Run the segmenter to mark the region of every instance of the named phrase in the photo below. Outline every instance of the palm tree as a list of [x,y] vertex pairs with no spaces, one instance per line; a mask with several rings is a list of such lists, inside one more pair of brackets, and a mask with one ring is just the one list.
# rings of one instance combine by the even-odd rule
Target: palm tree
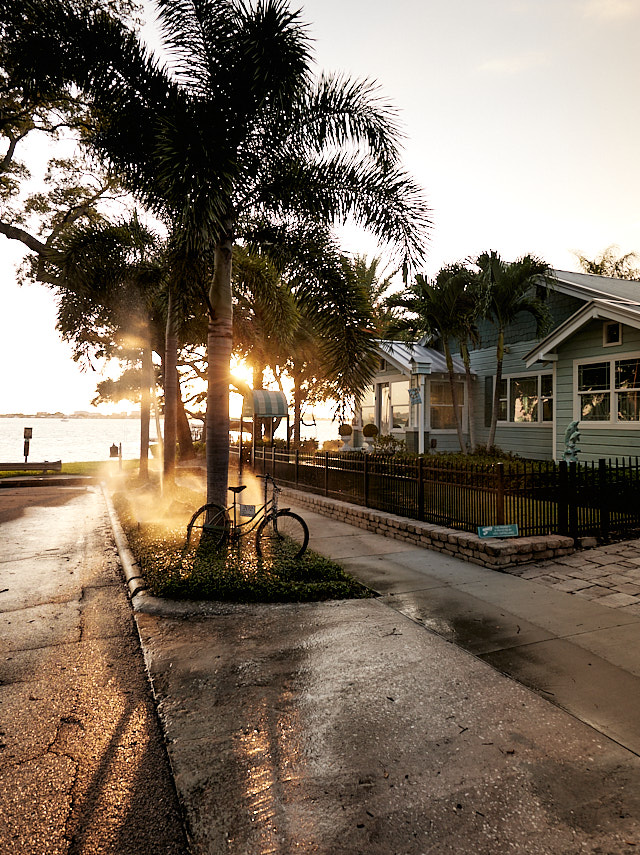
[[232,262],[234,241],[244,219],[258,213],[281,220],[291,216],[329,223],[349,215],[383,241],[391,243],[405,268],[417,264],[424,256],[429,214],[420,190],[399,166],[399,138],[394,111],[383,104],[373,84],[326,76],[314,80],[306,28],[284,0],[158,0],[160,34],[170,63],[169,71],[150,59],[137,36],[116,20],[59,3],[25,0],[24,24],[10,47],[12,60],[27,81],[67,79],[92,98],[102,122],[88,133],[87,140],[121,172],[131,187],[158,213],[169,211],[190,251],[213,254],[213,268],[208,291],[207,500],[225,502],[228,466],[228,390],[232,335]]
[[604,249],[599,255],[592,259],[578,252],[573,253],[576,257],[583,271],[591,274],[636,281],[640,279],[640,269],[637,265],[640,260],[640,255],[634,251],[621,254],[620,249],[617,245],[613,244]]
[[456,263],[442,268],[436,276],[435,282],[431,283],[423,276],[419,274],[415,277],[415,281],[408,291],[389,297],[387,302],[390,308],[403,310],[407,314],[397,319],[389,331],[393,334],[407,335],[413,338],[426,335],[441,342],[446,361],[456,428],[461,451],[467,453],[467,444],[465,439],[450,341],[465,342],[473,331],[475,319],[479,314],[480,299],[478,290],[472,287],[474,279],[472,272],[462,264]]
[[396,271],[381,270],[382,262],[381,257],[375,257],[370,260],[364,255],[355,255],[350,263],[355,279],[368,295],[371,306],[376,336],[380,339],[388,338],[388,330],[394,321],[392,313],[388,306],[387,301]]
[[487,446],[488,451],[494,446],[500,400],[500,389],[504,356],[504,339],[506,326],[514,322],[519,313],[526,313],[532,316],[536,325],[536,336],[542,336],[548,331],[551,321],[549,310],[543,300],[541,290],[552,284],[554,279],[553,273],[547,262],[528,254],[518,259],[513,263],[505,263],[496,251],[492,250],[479,255],[475,262],[480,270],[481,278],[488,290],[487,317],[497,329],[496,362],[496,373],[493,399],[491,423]]

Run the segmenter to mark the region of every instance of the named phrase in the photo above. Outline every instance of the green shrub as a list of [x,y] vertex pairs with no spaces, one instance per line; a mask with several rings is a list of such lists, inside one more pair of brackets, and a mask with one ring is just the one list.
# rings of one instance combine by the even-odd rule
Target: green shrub
[[170,524],[137,522],[126,494],[114,495],[114,504],[128,539],[130,547],[151,590],[156,596],[180,599],[198,599],[233,602],[305,602],[333,599],[361,598],[371,596],[371,592],[344,572],[338,564],[308,550],[299,560],[281,554],[274,558],[259,558],[256,553],[253,533],[241,540],[239,545],[229,543],[217,551],[204,543],[194,552],[181,557],[186,535],[187,516]]

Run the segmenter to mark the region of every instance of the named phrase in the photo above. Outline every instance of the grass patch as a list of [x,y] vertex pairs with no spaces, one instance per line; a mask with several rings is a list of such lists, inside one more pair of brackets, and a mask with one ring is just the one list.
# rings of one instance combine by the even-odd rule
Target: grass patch
[[[102,477],[116,472],[117,461],[113,462],[97,461],[85,461],[83,462],[70,462],[62,464],[61,472],[48,472],[47,477],[54,477],[59,474]],[[6,471],[0,472],[0,478],[15,477],[28,477],[32,475],[38,475],[42,474],[39,470],[24,470]],[[127,460],[122,462],[123,472],[138,468],[139,464],[138,460]]]
[[182,558],[181,554],[186,538],[186,528],[191,509],[197,506],[186,495],[173,496],[171,504],[166,510],[166,522],[140,521],[140,513],[134,511],[135,499],[124,493],[114,495],[114,504],[132,551],[151,590],[157,596],[178,599],[197,599],[240,603],[307,602],[334,599],[352,599],[372,596],[371,591],[348,575],[338,564],[309,550],[299,559],[292,558],[284,551],[275,556],[259,558],[255,550],[254,538],[251,534],[241,540],[239,545],[228,544],[217,550],[204,543]]

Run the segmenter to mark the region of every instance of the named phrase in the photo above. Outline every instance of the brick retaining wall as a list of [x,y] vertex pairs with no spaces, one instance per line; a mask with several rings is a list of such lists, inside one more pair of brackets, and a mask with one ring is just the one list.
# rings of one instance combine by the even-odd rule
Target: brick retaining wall
[[321,514],[373,532],[448,554],[464,560],[498,570],[504,569],[536,560],[554,558],[575,552],[573,538],[555,535],[500,539],[480,539],[477,535],[410,519],[317,495],[282,487],[283,495],[289,497],[292,502]]

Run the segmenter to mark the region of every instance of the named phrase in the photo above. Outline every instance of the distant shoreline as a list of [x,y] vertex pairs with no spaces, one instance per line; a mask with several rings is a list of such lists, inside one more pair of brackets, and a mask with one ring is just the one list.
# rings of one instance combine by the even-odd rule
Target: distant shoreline
[[91,419],[126,419],[139,420],[141,414],[137,413],[136,414],[120,413],[106,414],[83,412],[79,412],[68,414],[58,412],[54,413],[39,412],[35,414],[23,413],[12,413],[0,414],[0,418],[39,419],[66,419],[70,420]]

